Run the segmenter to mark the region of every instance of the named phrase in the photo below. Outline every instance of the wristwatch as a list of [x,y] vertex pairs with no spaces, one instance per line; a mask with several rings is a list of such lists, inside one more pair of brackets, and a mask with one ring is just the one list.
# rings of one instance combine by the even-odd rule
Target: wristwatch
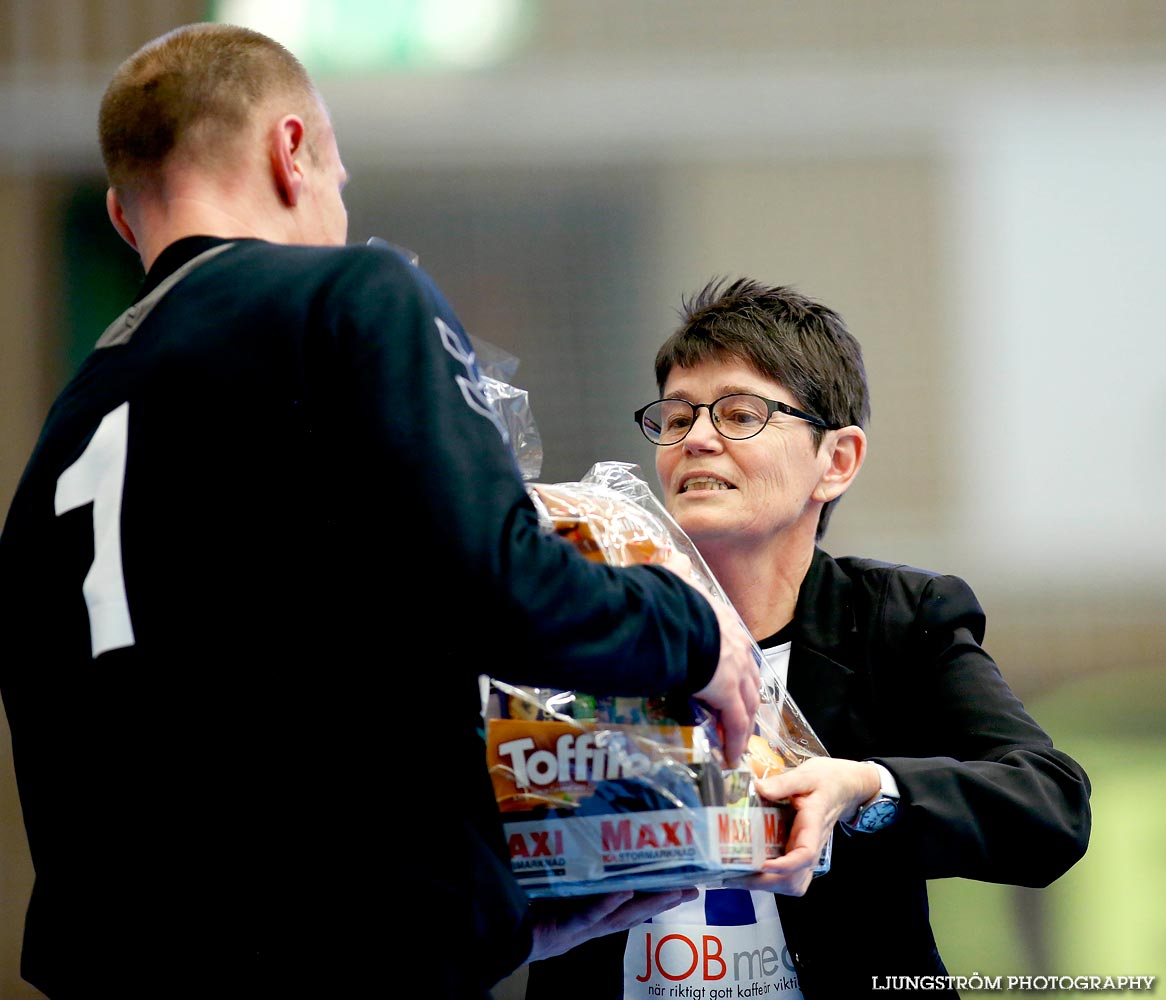
[[880,775],[880,790],[860,806],[854,818],[841,824],[845,830],[866,833],[872,833],[887,827],[896,820],[899,810],[899,789],[891,772],[884,766],[875,762]]

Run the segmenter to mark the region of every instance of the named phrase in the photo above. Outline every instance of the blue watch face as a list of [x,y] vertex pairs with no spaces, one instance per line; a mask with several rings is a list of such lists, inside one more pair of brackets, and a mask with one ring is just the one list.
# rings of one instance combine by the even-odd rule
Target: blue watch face
[[894,820],[898,811],[898,804],[893,799],[883,797],[877,800],[869,805],[858,818],[855,825],[856,829],[871,832],[881,829]]

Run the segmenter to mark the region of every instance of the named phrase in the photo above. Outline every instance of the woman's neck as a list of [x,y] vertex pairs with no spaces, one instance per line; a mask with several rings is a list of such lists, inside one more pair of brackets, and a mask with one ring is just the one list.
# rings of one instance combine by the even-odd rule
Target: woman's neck
[[710,545],[700,550],[715,578],[755,639],[759,640],[771,636],[792,621],[796,607],[799,591],[813,556],[814,546],[788,539],[775,539],[771,545],[730,542],[726,546]]

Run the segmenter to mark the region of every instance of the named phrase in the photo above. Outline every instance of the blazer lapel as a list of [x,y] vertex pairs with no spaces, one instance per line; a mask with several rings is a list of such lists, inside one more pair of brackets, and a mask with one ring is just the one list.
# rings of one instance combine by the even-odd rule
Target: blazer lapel
[[832,756],[837,756],[838,735],[847,728],[844,707],[852,673],[840,664],[813,651],[795,645],[791,650],[787,689],[789,694],[809,726]]
[[862,758],[870,740],[869,727],[862,722],[868,701],[862,656],[851,598],[852,583],[834,560],[817,548],[800,590],[795,617],[787,685],[787,691],[831,756]]

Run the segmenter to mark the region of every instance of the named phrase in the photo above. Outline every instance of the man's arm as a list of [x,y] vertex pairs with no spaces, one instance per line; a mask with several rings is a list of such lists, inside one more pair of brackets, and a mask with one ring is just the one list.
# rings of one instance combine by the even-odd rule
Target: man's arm
[[634,892],[630,890],[597,896],[537,900],[531,903],[533,946],[528,961],[536,961],[559,955],[590,939],[629,929],[668,909],[697,897],[698,893],[695,887],[655,892]]

